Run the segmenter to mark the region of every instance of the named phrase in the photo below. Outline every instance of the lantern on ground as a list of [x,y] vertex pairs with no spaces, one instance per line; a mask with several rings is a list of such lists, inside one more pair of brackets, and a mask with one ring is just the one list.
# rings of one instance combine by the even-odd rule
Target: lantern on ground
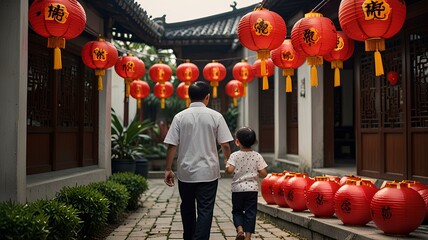
[[329,18],[324,17],[319,13],[312,12],[305,14],[305,17],[297,21],[292,28],[291,37],[292,43],[296,51],[307,56],[306,60],[308,65],[311,66],[311,86],[318,86],[317,66],[323,64],[323,56],[331,52],[336,46],[337,35],[335,26]]
[[102,78],[105,74],[105,70],[115,65],[115,64],[118,59],[118,52],[114,45],[106,41],[102,38],[98,38],[98,41],[91,41],[87,43],[83,46],[82,53],[82,59],[85,65],[90,68],[95,70],[95,74],[98,78],[98,90],[102,90],[103,88],[102,82]]
[[232,70],[233,77],[241,82],[242,82],[244,90],[243,92],[243,96],[246,96],[246,90],[249,82],[253,81],[255,75],[253,67],[250,63],[248,63],[246,59],[244,59],[240,62],[235,64]]
[[188,91],[189,85],[186,85],[185,82],[181,82],[177,87],[176,90],[177,96],[181,99],[185,100],[186,102],[186,107],[188,107],[190,103],[190,99],[188,93]]
[[62,69],[61,52],[60,48],[65,48],[65,41],[76,37],[80,35],[84,29],[86,22],[86,14],[83,7],[75,0],[36,0],[31,5],[29,9],[28,17],[30,24],[35,32],[43,37],[48,38],[48,42],[47,46],[54,49],[54,70]]
[[335,213],[338,218],[346,225],[353,225],[362,226],[367,224],[371,220],[370,205],[372,199],[374,195],[378,191],[376,187],[372,187],[371,182],[367,180],[358,180],[348,179],[345,184],[340,187],[337,191],[334,197],[335,207]]
[[334,203],[334,198],[335,194],[340,187],[339,183],[325,176],[319,176],[315,177],[315,181],[309,188],[306,193],[307,206],[310,212],[311,212],[317,217],[331,217],[335,214]]
[[271,51],[273,64],[282,69],[282,75],[286,77],[286,92],[292,92],[292,82],[291,78],[294,74],[294,70],[303,64],[306,56],[298,53],[294,48],[290,39],[286,39],[281,46]]
[[376,226],[386,234],[401,235],[407,235],[418,228],[425,218],[425,203],[421,195],[416,191],[408,187],[407,183],[393,181],[395,182],[389,182],[373,196],[370,206],[372,219]]
[[280,15],[272,11],[270,11],[264,8],[256,8],[254,11],[247,14],[242,17],[238,25],[238,36],[239,40],[244,47],[257,52],[257,59],[261,59],[260,70],[263,80],[262,89],[265,90],[269,88],[268,81],[268,76],[266,66],[266,61],[270,56],[270,51],[280,46],[285,38],[287,31],[285,22]]
[[226,93],[228,96],[233,98],[233,104],[235,108],[237,105],[237,100],[238,98],[243,96],[244,90],[243,84],[240,81],[236,80],[231,80],[226,84],[225,89]]
[[275,66],[273,63],[272,59],[269,58],[265,60],[266,67],[266,71],[264,76],[261,70],[261,66],[262,62],[260,59],[256,60],[253,64],[254,73],[256,77],[261,78],[267,77],[265,78],[267,78],[273,75],[274,74]]
[[285,181],[284,188],[284,196],[288,206],[296,212],[300,212],[308,209],[307,207],[305,195],[307,191],[313,183],[314,181],[313,179],[309,178],[308,174],[304,173],[297,173],[286,182]]
[[264,200],[265,200],[267,204],[276,204],[274,198],[274,193],[273,186],[277,180],[280,176],[279,173],[269,173],[261,182],[261,193]]
[[174,92],[174,89],[172,83],[168,82],[163,83],[165,84],[157,83],[155,84],[154,89],[154,95],[160,99],[161,103],[161,109],[164,109],[165,107],[165,99],[169,98]]
[[176,70],[176,75],[179,80],[183,82],[185,82],[186,85],[190,85],[190,84],[198,79],[199,75],[199,70],[197,66],[194,64],[189,62],[191,61],[187,59],[186,61],[178,66]]
[[212,62],[207,64],[204,68],[203,71],[203,75],[206,80],[210,82],[210,84],[213,88],[213,98],[217,98],[217,88],[219,84],[220,81],[224,80],[224,79],[226,75],[226,69],[224,65],[214,60]]
[[286,201],[285,201],[284,183],[292,176],[285,171],[281,173],[278,173],[278,177],[279,176],[273,184],[272,188],[273,192],[273,197],[275,204],[276,204],[281,207],[288,207],[288,205]]
[[340,70],[338,69],[343,69],[343,61],[345,61],[349,59],[352,55],[355,47],[354,40],[351,39],[345,34],[341,31],[337,31],[337,36],[336,47],[328,54],[323,56],[325,60],[331,62],[331,68],[334,69],[334,85],[335,87],[340,86]]
[[145,65],[143,61],[136,57],[131,54],[127,54],[127,56],[123,56],[118,59],[115,65],[115,70],[118,75],[125,79],[126,88],[125,95],[127,97],[129,97],[130,91],[130,84],[133,80],[141,78],[144,75],[145,71]]
[[425,205],[425,209],[426,211],[424,223],[427,224],[428,224],[428,188],[423,188],[425,189],[418,190],[418,192],[422,197],[424,199]]
[[344,33],[349,37],[355,40],[365,42],[365,51],[374,51],[375,69],[375,75],[379,76],[384,74],[382,60],[380,52],[385,50],[385,39],[390,38],[399,32],[406,18],[406,8],[405,1],[401,0],[379,0],[375,1],[363,0],[342,0],[340,4],[338,14],[339,22]]
[[150,87],[147,82],[140,80],[134,80],[130,85],[130,95],[137,100],[137,108],[140,109],[141,107],[141,100],[147,97],[150,93]]
[[167,81],[169,81],[172,75],[172,70],[170,66],[161,62],[160,62],[151,66],[149,70],[149,75],[152,80],[157,83],[163,84]]

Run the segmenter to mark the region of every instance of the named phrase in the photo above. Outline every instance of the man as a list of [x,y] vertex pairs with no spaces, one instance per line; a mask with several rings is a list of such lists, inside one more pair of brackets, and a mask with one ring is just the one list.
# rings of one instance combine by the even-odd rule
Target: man
[[189,86],[188,92],[191,103],[188,108],[175,115],[164,141],[168,146],[166,159],[165,182],[168,186],[174,186],[174,174],[171,168],[174,157],[178,150],[177,163],[177,169],[178,187],[180,195],[182,201],[180,206],[184,232],[183,237],[186,240],[208,240],[210,236],[210,231],[212,220],[215,200],[220,172],[219,161],[217,149],[217,145],[220,144],[224,156],[227,161],[231,153],[230,142],[233,138],[223,116],[218,112],[206,107],[210,99],[210,87],[206,82],[198,81]]

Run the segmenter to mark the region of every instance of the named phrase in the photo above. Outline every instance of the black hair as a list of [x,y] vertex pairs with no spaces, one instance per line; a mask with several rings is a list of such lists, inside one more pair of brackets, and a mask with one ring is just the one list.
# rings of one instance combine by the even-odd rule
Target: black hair
[[251,128],[247,127],[242,127],[236,131],[236,138],[239,140],[240,144],[244,147],[249,148],[254,144],[256,143],[256,133]]
[[209,84],[203,81],[197,81],[195,82],[189,86],[188,93],[189,97],[192,102],[195,101],[202,101],[210,92],[210,88]]

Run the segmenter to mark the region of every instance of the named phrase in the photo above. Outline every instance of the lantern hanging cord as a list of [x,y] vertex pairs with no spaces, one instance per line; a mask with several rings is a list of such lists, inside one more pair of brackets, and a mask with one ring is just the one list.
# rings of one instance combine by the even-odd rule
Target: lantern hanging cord
[[327,4],[330,0],[322,0],[319,4],[314,7],[311,12],[317,12]]
[[260,5],[261,10],[263,7],[264,9],[265,4],[269,1],[267,0],[263,0]]

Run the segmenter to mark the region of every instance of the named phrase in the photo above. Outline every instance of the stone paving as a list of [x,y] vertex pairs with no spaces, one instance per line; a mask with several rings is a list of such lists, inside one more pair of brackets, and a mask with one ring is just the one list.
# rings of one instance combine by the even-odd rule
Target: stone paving
[[[141,201],[142,206],[128,217],[121,226],[120,226],[105,239],[110,240],[141,240],[146,239],[155,240],[182,239],[183,229],[181,220],[179,204],[180,204],[180,199],[177,185],[173,187],[169,187],[164,184],[163,179],[148,179],[149,185],[149,190],[142,196]],[[235,240],[236,232],[232,221],[231,207],[231,195],[230,190],[231,178],[221,178],[219,182],[210,240]],[[257,219],[256,228],[256,233],[252,235],[252,239],[274,240],[279,239],[295,240],[300,239],[288,232],[278,228],[262,219]]]

